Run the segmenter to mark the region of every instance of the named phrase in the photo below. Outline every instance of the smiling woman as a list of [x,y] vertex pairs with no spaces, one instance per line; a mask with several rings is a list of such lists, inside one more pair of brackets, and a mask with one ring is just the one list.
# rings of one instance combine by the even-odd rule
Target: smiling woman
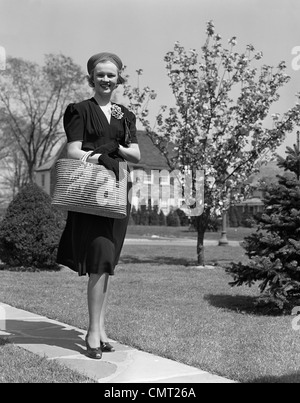
[[[111,102],[112,93],[124,80],[120,75],[123,65],[121,59],[113,53],[102,52],[91,57],[87,62],[88,80],[89,84],[95,91],[94,97],[68,106],[64,116],[64,127],[68,141],[67,150],[69,158],[80,159],[84,156],[88,157],[88,162],[101,165],[115,174],[118,180],[120,162],[129,161],[138,162],[141,157],[136,135],[136,116],[125,107]],[[57,262],[75,271],[81,276],[89,274],[88,289],[88,299],[89,323],[86,341],[88,356],[95,359],[101,359],[103,351],[113,352],[113,348],[108,342],[104,325],[104,321],[110,276],[113,275],[122,249],[129,219],[131,205],[128,199],[127,204],[127,217],[123,219],[117,219],[74,212],[69,212],[65,229],[60,240]]]

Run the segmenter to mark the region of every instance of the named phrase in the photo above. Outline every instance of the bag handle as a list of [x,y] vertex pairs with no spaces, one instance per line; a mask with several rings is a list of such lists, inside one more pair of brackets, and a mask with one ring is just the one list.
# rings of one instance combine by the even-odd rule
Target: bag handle
[[79,159],[85,163],[87,163],[87,160],[89,157],[93,152],[94,151],[88,151]]

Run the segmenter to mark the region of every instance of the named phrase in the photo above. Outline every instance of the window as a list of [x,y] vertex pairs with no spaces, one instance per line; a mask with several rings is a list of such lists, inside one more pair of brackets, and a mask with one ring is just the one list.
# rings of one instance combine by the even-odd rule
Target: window
[[152,175],[151,171],[144,171],[144,184],[152,184]]
[[42,174],[41,177],[41,185],[44,189],[45,185],[45,174]]
[[175,191],[174,186],[175,182],[174,181],[174,177],[170,177],[170,198],[173,199],[175,198]]

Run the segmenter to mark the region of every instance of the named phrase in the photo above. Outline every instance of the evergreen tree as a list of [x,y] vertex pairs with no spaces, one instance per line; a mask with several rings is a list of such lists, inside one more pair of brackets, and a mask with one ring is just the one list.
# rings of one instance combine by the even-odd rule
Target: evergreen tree
[[159,224],[159,219],[158,206],[156,205],[152,206],[154,207],[149,206],[149,225],[156,226],[160,225]]
[[186,213],[182,210],[178,208],[178,209],[175,210],[177,214],[179,217],[180,221],[180,225],[183,226],[188,226],[189,224],[189,219]]
[[288,146],[286,158],[278,157],[278,166],[284,168],[289,174],[278,175],[278,183],[266,185],[265,190],[264,208],[263,213],[256,217],[258,227],[257,232],[245,238],[244,247],[249,258],[248,263],[232,263],[227,270],[235,278],[231,285],[239,285],[246,284],[250,286],[255,282],[260,282],[261,299],[271,300],[281,309],[289,303],[300,297],[300,189],[299,172],[300,156],[299,147],[294,146],[294,150]]
[[167,225],[166,221],[166,217],[163,211],[161,210],[159,214],[159,225],[161,226],[165,226]]
[[136,206],[132,206],[131,211],[131,216],[132,222],[131,220],[131,225],[137,225],[138,223],[138,213],[135,207]]
[[138,225],[149,225],[149,212],[147,206],[145,204],[141,204],[139,207],[138,214],[139,212],[139,221]]
[[168,226],[172,226],[176,227],[180,226],[180,219],[176,211],[177,210],[171,209],[166,218],[166,221]]

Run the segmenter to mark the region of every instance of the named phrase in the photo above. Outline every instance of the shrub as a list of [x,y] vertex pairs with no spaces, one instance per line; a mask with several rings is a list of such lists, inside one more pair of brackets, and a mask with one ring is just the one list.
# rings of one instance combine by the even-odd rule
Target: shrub
[[167,225],[170,226],[176,227],[180,226],[180,219],[176,211],[175,210],[171,210],[167,216],[166,219]]
[[180,225],[183,226],[188,226],[189,224],[189,219],[185,212],[182,210],[178,208],[176,211],[177,215],[178,214],[180,221]]
[[155,226],[159,225],[159,218],[158,207],[156,204],[152,209],[150,206],[149,211],[149,225]]
[[34,184],[29,184],[22,188],[10,204],[3,219],[0,224],[0,258],[6,264],[13,267],[47,269],[57,269],[56,258],[56,254],[60,236],[64,227],[65,220],[64,215],[56,210],[51,204],[51,198],[41,188]]
[[163,211],[161,210],[159,214],[159,225],[161,226],[165,226],[167,225],[166,221],[166,217]]
[[[222,225],[222,219],[217,217],[210,217],[212,216],[208,217],[208,218],[206,226],[207,226],[207,231],[210,232],[217,232],[221,229]],[[197,229],[197,217],[191,217],[191,225],[196,231]]]
[[130,215],[129,224],[130,225],[136,225],[138,224],[138,220],[137,211],[135,207],[136,206],[132,206]]
[[143,204],[139,207],[138,212],[138,225],[149,225],[149,212],[146,205],[144,204]]
[[242,216],[241,224],[243,227],[247,227],[249,228],[253,227],[253,226],[255,222],[255,218],[254,220],[253,214],[251,214],[249,206],[246,203]]

